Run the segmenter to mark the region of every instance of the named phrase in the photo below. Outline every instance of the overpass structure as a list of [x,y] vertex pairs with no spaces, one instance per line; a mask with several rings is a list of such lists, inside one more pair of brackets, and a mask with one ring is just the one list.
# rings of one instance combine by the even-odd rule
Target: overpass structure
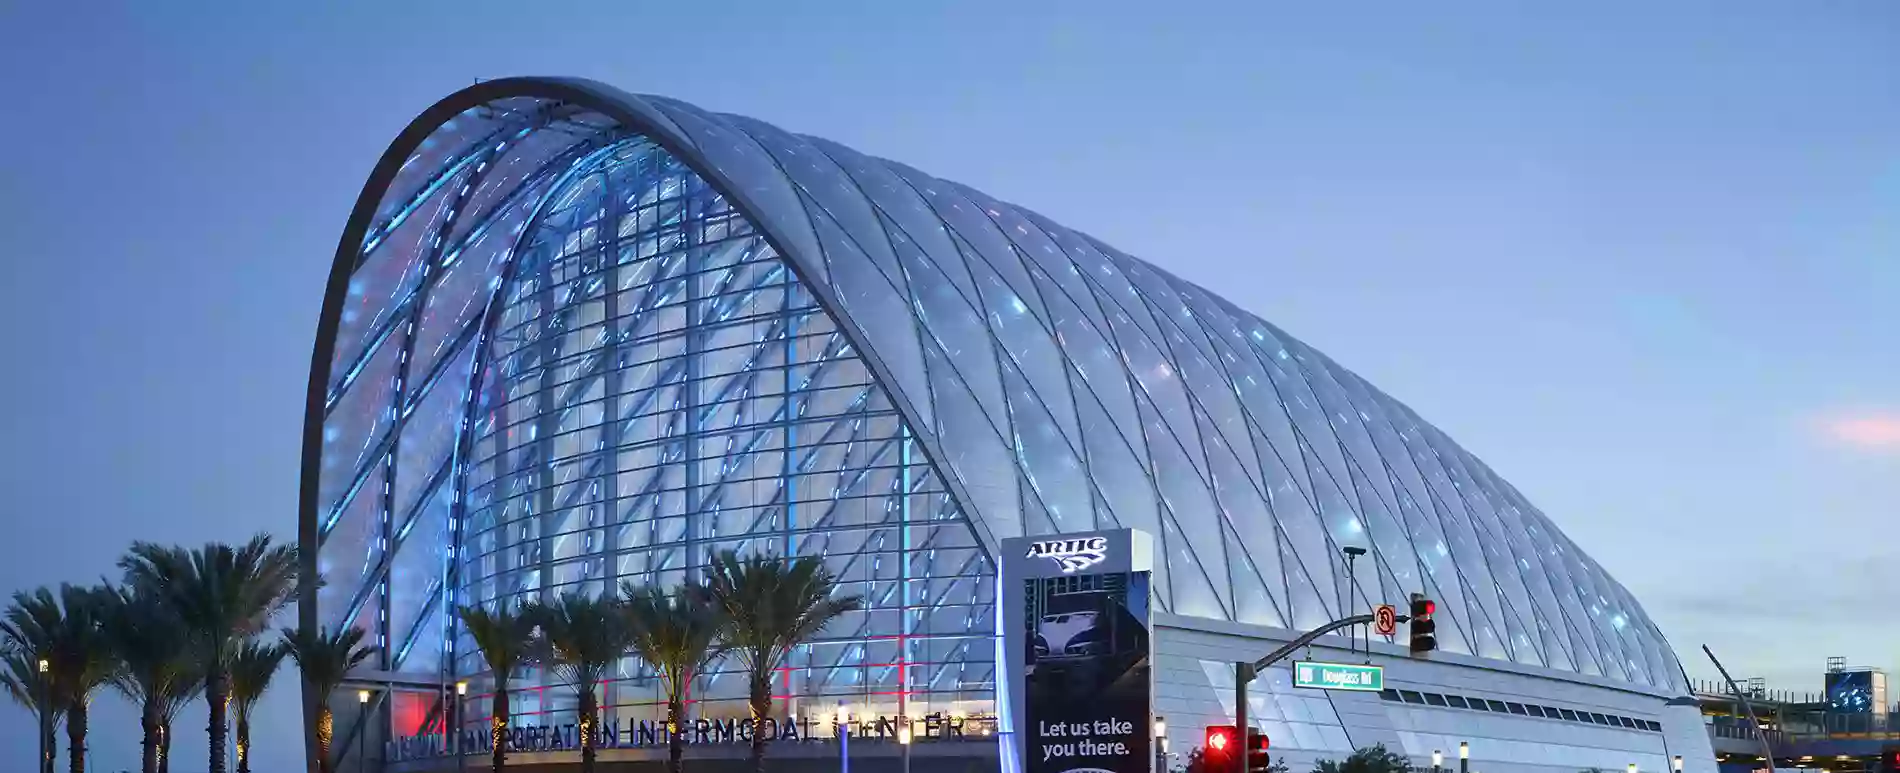
[[1769,690],[1756,683],[1743,686],[1760,725],[1750,726],[1735,694],[1724,685],[1707,681],[1692,683],[1718,763],[1726,773],[1762,770],[1761,748],[1764,735],[1775,756],[1775,768],[1840,773],[1893,773],[1900,770],[1900,706],[1885,712],[1850,713],[1834,710],[1822,694]]

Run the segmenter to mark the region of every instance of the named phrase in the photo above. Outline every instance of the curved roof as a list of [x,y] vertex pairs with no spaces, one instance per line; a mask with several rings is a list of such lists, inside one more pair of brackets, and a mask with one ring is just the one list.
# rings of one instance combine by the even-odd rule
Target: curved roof
[[364,189],[333,270],[315,355],[306,436],[305,540],[310,545],[367,462],[335,458],[327,442],[338,433],[390,431],[325,425],[356,390],[356,379],[418,286],[437,285],[418,316],[394,387],[437,377],[463,328],[482,313],[510,259],[506,247],[480,245],[493,216],[436,244],[399,246],[425,200],[469,175],[487,142],[521,170],[490,174],[471,196],[502,203],[551,186],[533,171],[557,165],[612,135],[643,134],[727,192],[821,296],[891,393],[991,546],[1000,537],[1128,526],[1157,534],[1166,550],[1160,600],[1172,613],[1289,628],[1309,628],[1341,614],[1340,546],[1367,547],[1351,609],[1421,591],[1440,600],[1441,648],[1680,691],[1682,672],[1665,640],[1635,600],[1508,483],[1405,406],[1274,326],[1197,285],[1024,209],[900,164],[740,116],[713,113],[665,97],[635,96],[586,80],[523,78],[483,83],[445,99],[413,123],[391,148]]

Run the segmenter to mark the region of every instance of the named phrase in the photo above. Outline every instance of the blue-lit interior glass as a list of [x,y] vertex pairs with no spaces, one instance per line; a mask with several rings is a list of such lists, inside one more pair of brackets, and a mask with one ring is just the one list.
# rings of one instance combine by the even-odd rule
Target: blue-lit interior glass
[[[827,707],[844,697],[879,712],[989,711],[993,679],[993,554],[999,537],[1120,526],[1143,528],[1158,539],[1157,607],[1178,614],[1300,628],[1415,591],[1439,598],[1445,650],[1679,689],[1682,673],[1663,637],[1633,598],[1512,487],[1408,408],[1303,343],[1210,292],[1024,209],[848,148],[666,99],[633,99],[657,137],[572,105],[513,98],[462,113],[415,152],[375,209],[345,297],[330,379],[316,504],[321,526],[319,620],[365,626],[389,644],[380,666],[432,678],[481,678],[481,661],[445,613],[455,605],[614,588],[623,580],[674,582],[697,573],[713,550],[733,548],[820,555],[870,606],[799,650],[776,693]],[[631,661],[606,693],[610,714],[646,719],[657,690]],[[741,680],[720,672],[695,689],[699,699],[737,711]],[[517,712],[571,711],[571,691],[528,689]],[[1338,554],[1346,544],[1368,548],[1349,592]]]

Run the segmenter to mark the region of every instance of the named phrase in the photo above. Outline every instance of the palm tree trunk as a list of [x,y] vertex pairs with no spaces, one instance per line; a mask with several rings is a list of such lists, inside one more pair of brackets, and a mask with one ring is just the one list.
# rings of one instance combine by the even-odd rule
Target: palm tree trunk
[[684,743],[682,734],[679,732],[680,724],[683,719],[683,702],[678,694],[669,697],[667,720],[669,754],[668,773],[683,773],[683,753]]
[[236,767],[237,773],[250,773],[249,758],[250,725],[249,714],[248,710],[240,710],[236,719]]
[[87,773],[86,766],[87,707],[85,699],[81,698],[72,702],[68,707],[66,713],[66,721],[69,743],[69,773]]
[[503,773],[506,765],[506,744],[508,739],[509,711],[508,691],[505,682],[497,685],[493,700],[491,714],[492,768],[493,773]]
[[331,753],[334,725],[334,716],[326,698],[319,706],[317,711],[315,736],[318,767],[320,773],[332,773],[334,763]]
[[157,769],[158,773],[169,773],[169,764],[171,757],[172,742],[171,721],[167,718],[160,727],[158,765]]
[[160,745],[160,735],[163,719],[161,708],[155,699],[148,699],[143,707],[141,720],[142,738],[142,758],[141,769],[142,773],[159,773]]
[[580,717],[581,773],[595,773],[596,759],[596,747],[598,700],[592,684],[588,684],[582,691],[580,705]]
[[763,733],[764,723],[771,706],[770,681],[770,670],[760,668],[753,671],[750,675],[750,705],[752,724],[752,732],[750,758],[755,773],[765,773],[764,757],[766,749],[766,740]]
[[215,672],[206,678],[205,699],[208,706],[209,719],[208,728],[210,773],[228,773],[226,746],[228,731],[226,726],[227,716],[227,681],[224,675]]

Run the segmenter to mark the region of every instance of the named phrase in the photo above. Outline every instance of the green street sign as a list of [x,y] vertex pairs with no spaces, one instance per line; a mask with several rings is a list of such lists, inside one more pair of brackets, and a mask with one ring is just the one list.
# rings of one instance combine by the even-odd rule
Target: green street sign
[[1342,664],[1307,661],[1293,661],[1293,685],[1298,688],[1358,691],[1383,691],[1383,666]]

